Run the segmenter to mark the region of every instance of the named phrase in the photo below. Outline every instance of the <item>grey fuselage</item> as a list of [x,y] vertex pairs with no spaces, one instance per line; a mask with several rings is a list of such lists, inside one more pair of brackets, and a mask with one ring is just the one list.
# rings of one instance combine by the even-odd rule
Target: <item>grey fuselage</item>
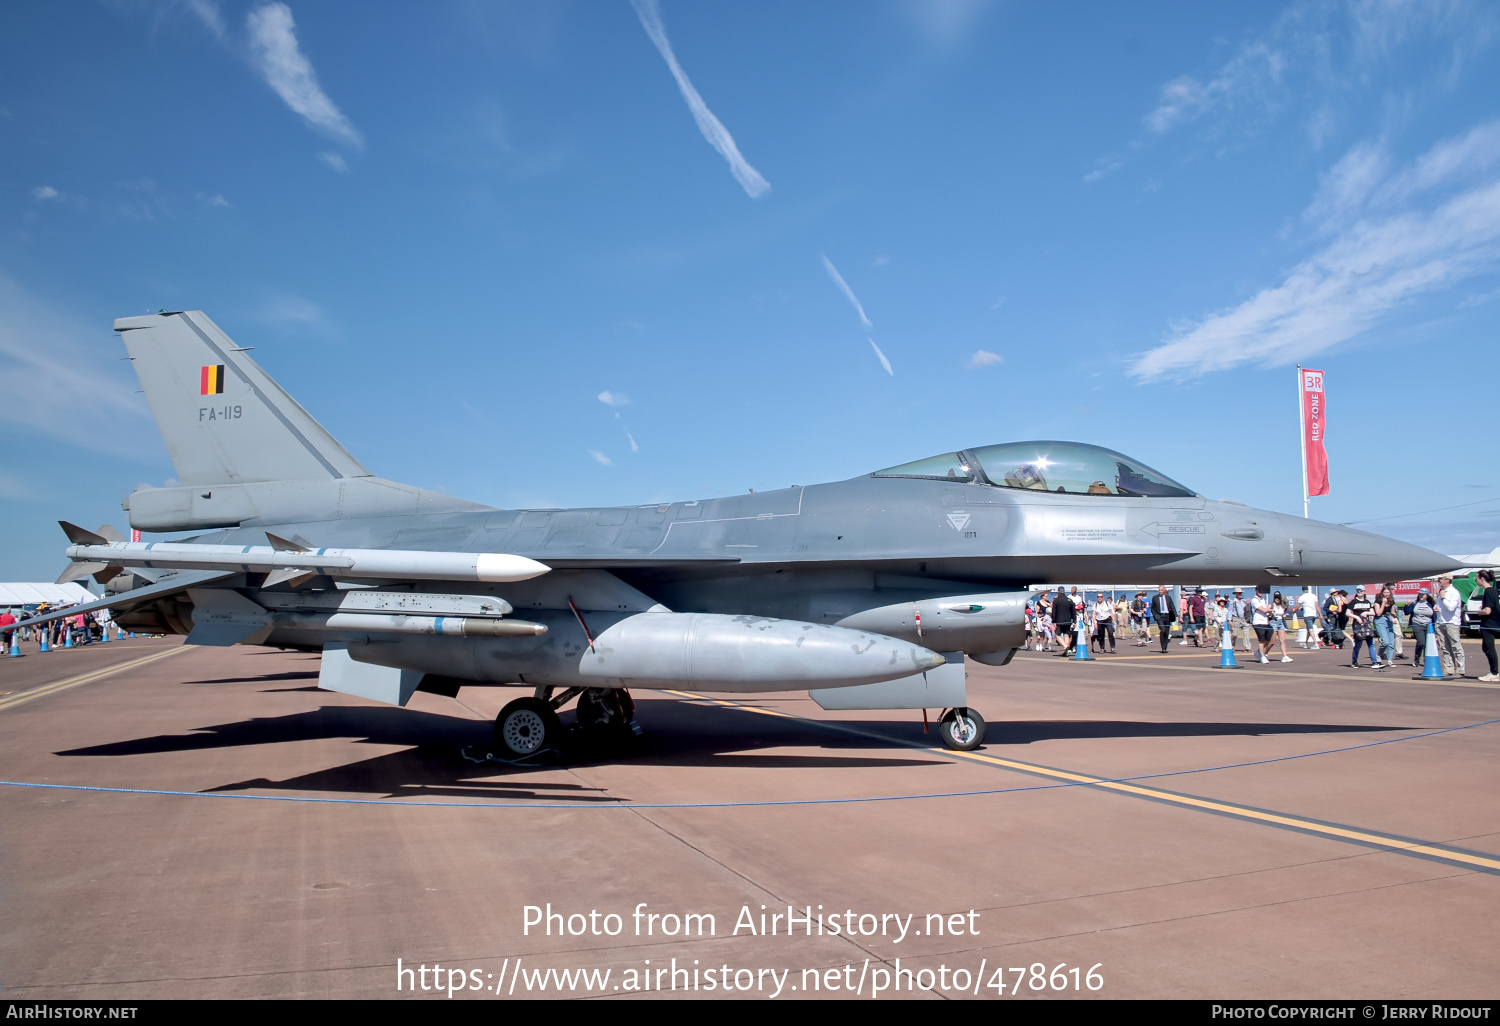
[[834,624],[868,608],[927,597],[1013,590],[1039,584],[1081,582],[1104,585],[1176,584],[1295,586],[1420,577],[1452,565],[1450,560],[1429,550],[1368,533],[1204,497],[1159,498],[1047,493],[975,483],[865,476],[839,482],[728,497],[654,505],[546,510],[486,510],[257,525],[197,536],[198,541],[262,545],[267,531],[318,546],[514,553],[537,559],[556,569],[604,569],[673,611],[740,613]]

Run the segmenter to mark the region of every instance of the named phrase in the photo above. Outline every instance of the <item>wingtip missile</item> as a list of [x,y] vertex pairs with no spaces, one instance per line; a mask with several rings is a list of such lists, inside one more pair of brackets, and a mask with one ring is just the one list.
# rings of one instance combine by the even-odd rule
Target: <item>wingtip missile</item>
[[76,563],[99,563],[109,566],[137,566],[160,569],[223,569],[274,574],[271,583],[292,582],[305,575],[325,575],[342,578],[445,580],[466,580],[490,583],[507,583],[527,580],[549,572],[551,567],[535,560],[514,554],[416,550],[344,549],[291,550],[267,546],[229,546],[192,543],[105,542],[95,534],[66,523],[65,530],[78,532],[80,540],[67,550],[68,557]]

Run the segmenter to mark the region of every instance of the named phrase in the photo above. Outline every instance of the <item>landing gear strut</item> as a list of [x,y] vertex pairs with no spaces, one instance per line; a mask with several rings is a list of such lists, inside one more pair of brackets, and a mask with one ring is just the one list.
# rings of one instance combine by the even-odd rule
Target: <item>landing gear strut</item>
[[947,711],[941,718],[939,731],[941,739],[947,748],[958,751],[970,751],[978,747],[983,741],[986,728],[985,722],[978,712],[966,707],[958,707]]

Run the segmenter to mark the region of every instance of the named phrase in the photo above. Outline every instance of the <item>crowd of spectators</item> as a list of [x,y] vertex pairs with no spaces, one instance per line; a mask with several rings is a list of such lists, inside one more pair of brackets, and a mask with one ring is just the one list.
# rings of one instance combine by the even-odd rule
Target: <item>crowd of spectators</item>
[[34,621],[69,608],[65,606],[58,607],[45,602],[33,607],[11,607],[0,609],[0,637],[3,641],[2,656],[15,648],[15,642],[45,644],[50,648],[88,645],[105,640],[112,623],[107,610],[99,610],[88,613],[83,612],[38,624]]
[[[1179,645],[1219,648],[1227,631],[1230,647],[1241,648],[1261,663],[1294,661],[1288,646],[1290,634],[1301,649],[1351,649],[1348,666],[1358,667],[1361,648],[1368,653],[1368,666],[1382,673],[1408,659],[1404,639],[1409,629],[1413,637],[1410,665],[1423,666],[1428,633],[1434,633],[1444,676],[1463,677],[1467,669],[1461,639],[1464,603],[1450,576],[1438,577],[1435,593],[1423,588],[1412,602],[1399,603],[1390,584],[1371,594],[1363,587],[1331,590],[1322,601],[1308,585],[1289,598],[1265,586],[1209,591],[1183,588],[1175,599],[1167,585],[1159,585],[1154,595],[1138,590],[1132,596],[1100,591],[1091,602],[1075,587],[1037,594],[1025,607],[1028,649],[1072,656],[1080,634],[1089,639],[1090,652],[1117,654],[1117,637],[1137,647],[1149,647],[1154,639],[1165,654],[1175,633]],[[1483,592],[1479,601],[1478,626],[1489,672],[1477,678],[1484,682],[1500,682],[1495,640],[1500,634],[1500,599],[1492,572],[1479,571],[1475,579]]]

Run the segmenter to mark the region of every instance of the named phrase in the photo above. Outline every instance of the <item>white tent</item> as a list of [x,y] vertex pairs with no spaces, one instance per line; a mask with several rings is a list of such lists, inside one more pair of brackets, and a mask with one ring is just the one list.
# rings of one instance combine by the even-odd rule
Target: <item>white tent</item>
[[91,601],[95,598],[87,589],[76,583],[57,584],[47,583],[0,583],[0,607],[13,607],[38,604],[44,602],[54,605],[69,605]]

